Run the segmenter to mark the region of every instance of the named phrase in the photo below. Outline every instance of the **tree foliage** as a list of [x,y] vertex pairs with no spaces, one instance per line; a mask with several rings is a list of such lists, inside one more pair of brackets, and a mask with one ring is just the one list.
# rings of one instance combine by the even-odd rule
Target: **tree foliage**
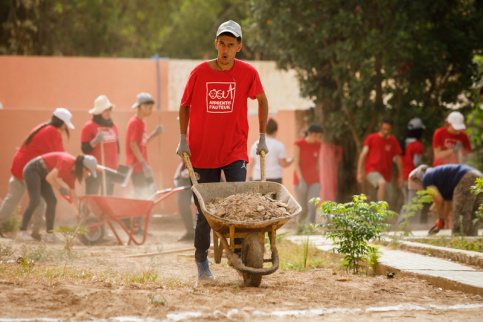
[[[155,54],[165,57],[200,59],[205,58],[215,52],[214,45],[215,34],[219,24],[226,20],[232,19],[240,21],[245,18],[249,6],[242,0],[183,0],[178,1],[158,0],[154,1],[142,0],[0,0],[0,54],[21,55],[107,56],[112,57],[150,57]],[[248,48],[243,51],[242,56],[249,54]]]
[[469,91],[473,83],[481,77],[472,59],[475,53],[481,53],[483,45],[483,1],[474,0],[442,0],[437,2],[400,0],[348,0],[342,1],[320,0],[261,0],[252,2],[251,30],[259,33],[251,46],[263,53],[262,58],[276,60],[280,68],[293,68],[297,70],[303,94],[315,101],[316,115],[325,128],[330,140],[343,145],[345,156],[344,170],[346,182],[354,181],[353,169],[364,140],[369,133],[376,131],[379,119],[384,114],[392,116],[395,120],[394,133],[404,137],[407,122],[413,117],[419,116],[427,126],[426,139],[430,143],[434,129],[443,125],[448,107],[468,108],[473,105]]

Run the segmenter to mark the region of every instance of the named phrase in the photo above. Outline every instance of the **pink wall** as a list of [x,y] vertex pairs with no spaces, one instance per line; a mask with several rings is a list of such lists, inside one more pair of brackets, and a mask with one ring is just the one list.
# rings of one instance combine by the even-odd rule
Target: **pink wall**
[[[0,141],[3,151],[0,161],[0,198],[4,198],[7,192],[11,161],[16,150],[33,127],[50,119],[53,111],[56,107],[65,107],[73,113],[72,121],[77,129],[71,131],[70,139],[64,138],[64,145],[67,152],[76,155],[80,153],[80,134],[83,124],[92,117],[88,112],[97,96],[103,94],[107,95],[111,102],[116,105],[111,116],[119,128],[119,136],[121,147],[121,162],[125,161],[125,137],[127,121],[135,113],[131,108],[137,94],[142,91],[150,92],[157,101],[156,61],[149,59],[81,58],[65,57],[34,57],[0,56],[0,101],[4,107],[0,111]],[[173,187],[173,176],[179,160],[175,153],[179,137],[177,112],[167,111],[168,95],[168,80],[169,60],[160,60],[161,80],[161,102],[160,111],[154,111],[150,118],[146,121],[148,132],[152,131],[158,122],[164,125],[164,133],[148,145],[148,155],[159,188]],[[289,158],[293,155],[293,143],[296,138],[295,111],[282,111],[272,116],[279,124],[279,132],[277,138],[285,144]],[[176,197],[172,196],[155,209],[157,213],[169,214],[177,212]],[[250,130],[248,142],[249,146],[258,139],[258,116],[249,115]],[[66,202],[59,201],[57,216],[74,218],[74,212]],[[284,170],[284,185],[292,192],[293,165]],[[124,188],[116,186],[115,195],[130,195],[131,186]],[[76,188],[79,194],[83,194],[84,186]],[[27,196],[22,203],[22,209],[26,206]],[[273,93],[267,93],[269,100]]]

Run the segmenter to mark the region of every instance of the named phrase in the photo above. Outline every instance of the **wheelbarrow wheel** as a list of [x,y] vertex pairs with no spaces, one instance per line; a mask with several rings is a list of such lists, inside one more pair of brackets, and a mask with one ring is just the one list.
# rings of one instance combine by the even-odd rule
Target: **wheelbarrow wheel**
[[89,227],[90,225],[94,225],[100,222],[100,220],[96,218],[92,217],[86,219],[85,225],[87,229],[86,234],[87,235],[81,234],[80,233],[79,238],[84,245],[92,245],[96,244],[102,240],[105,232],[104,225],[97,226],[93,227]]
[[[250,233],[244,238],[242,246],[242,260],[245,266],[255,268],[263,268],[263,261],[264,249],[261,243],[257,233]],[[246,273],[242,273],[245,285],[248,286],[258,287],[261,283],[262,275],[254,275]]]

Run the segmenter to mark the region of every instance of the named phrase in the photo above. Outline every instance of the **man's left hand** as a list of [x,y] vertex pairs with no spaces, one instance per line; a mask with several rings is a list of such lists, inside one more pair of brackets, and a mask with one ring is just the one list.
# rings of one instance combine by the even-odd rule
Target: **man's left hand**
[[259,142],[257,148],[256,154],[259,155],[262,150],[267,154],[269,151],[266,142],[265,137],[265,133],[260,133],[259,140]]

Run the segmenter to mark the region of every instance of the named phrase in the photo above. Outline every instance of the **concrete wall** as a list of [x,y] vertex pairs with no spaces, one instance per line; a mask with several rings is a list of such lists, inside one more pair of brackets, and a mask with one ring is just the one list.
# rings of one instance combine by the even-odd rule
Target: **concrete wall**
[[[105,94],[115,106],[112,117],[119,127],[119,135],[121,146],[121,163],[125,161],[125,136],[127,122],[133,114],[131,107],[137,94],[143,91],[151,93],[160,106],[147,121],[147,127],[150,132],[159,122],[164,125],[164,135],[150,143],[148,154],[159,188],[173,187],[173,175],[179,160],[175,153],[179,136],[179,129],[177,119],[179,102],[190,71],[199,61],[179,60],[159,60],[159,83],[156,61],[149,59],[125,59],[103,58],[1,56],[0,56],[0,144],[3,150],[0,160],[0,198],[4,197],[7,192],[11,161],[16,150],[33,127],[50,119],[53,110],[57,107],[67,107],[73,114],[73,123],[77,129],[71,131],[70,138],[64,137],[65,150],[74,156],[80,153],[80,134],[83,124],[92,117],[87,111],[93,106],[94,99],[99,95]],[[294,110],[308,107],[312,103],[299,97],[298,87],[293,72],[281,72],[276,70],[273,62],[254,62],[254,66],[258,69],[269,100],[271,115],[279,124],[278,138],[286,145],[289,157],[293,155],[292,145],[297,133]],[[256,109],[256,102],[251,102],[249,116],[250,130],[248,142],[249,146],[258,138]],[[173,195],[155,209],[160,213],[177,213],[176,199]],[[59,200],[57,216],[74,217],[73,211],[65,202]],[[292,191],[293,165],[284,171],[284,184]],[[124,188],[117,186],[114,195],[127,196],[131,193],[131,186]],[[81,186],[76,189],[79,194],[83,194],[85,188]],[[23,210],[27,201],[26,196],[22,204]],[[161,90],[158,98],[158,85]]]

